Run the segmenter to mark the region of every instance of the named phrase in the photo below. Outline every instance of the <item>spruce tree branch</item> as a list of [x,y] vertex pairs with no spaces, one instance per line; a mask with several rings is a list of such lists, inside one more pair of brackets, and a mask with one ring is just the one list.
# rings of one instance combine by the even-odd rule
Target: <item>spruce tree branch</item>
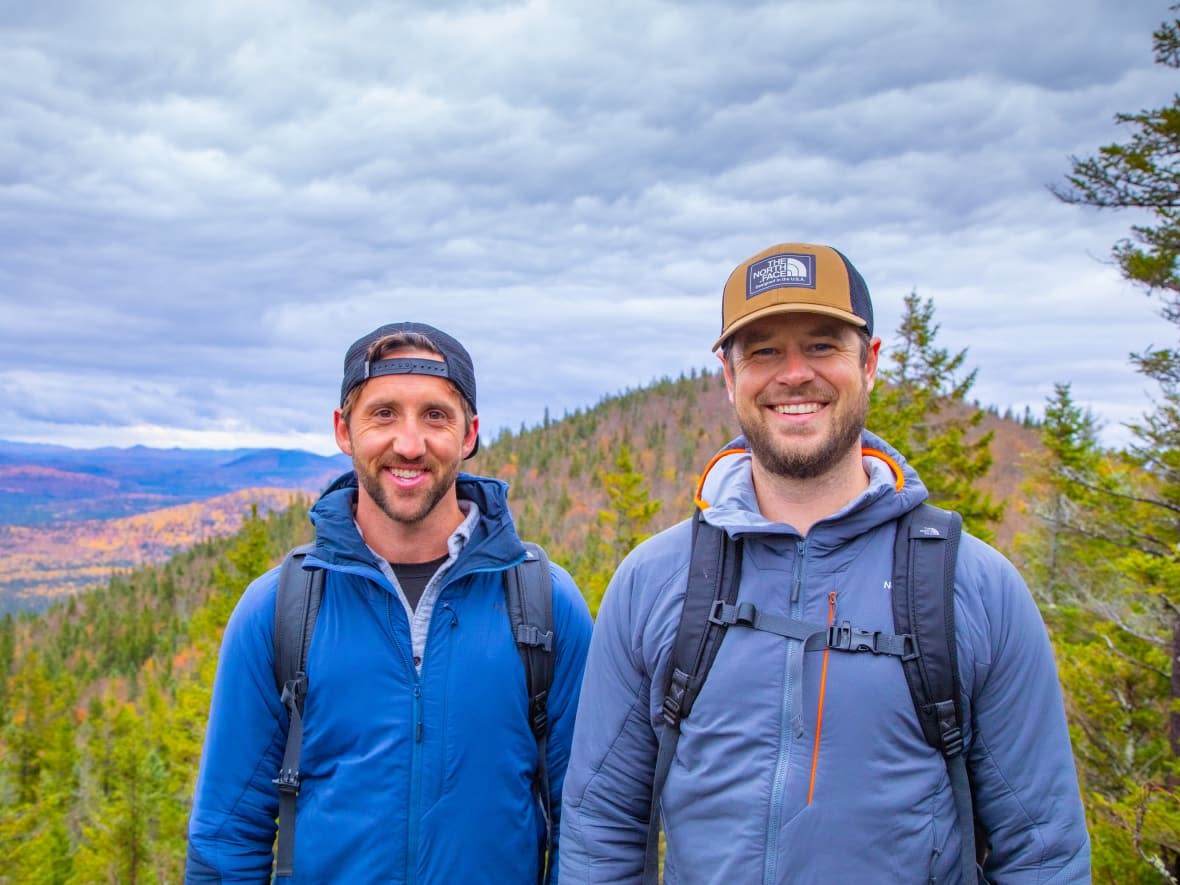
[[1141,552],[1156,557],[1163,557],[1171,553],[1155,552],[1144,548],[1144,544],[1153,544],[1162,551],[1170,550],[1163,540],[1146,533],[1135,533],[1128,531],[1128,538],[1117,538],[1075,523],[1061,522],[1060,527],[1061,531],[1071,533],[1081,537],[1099,541],[1121,550]]
[[[1146,663],[1120,650],[1108,636],[1103,638],[1110,651],[1117,657],[1134,667],[1165,679],[1170,679],[1170,672]],[[1111,623],[1127,635],[1142,642],[1159,647],[1163,647],[1164,643],[1157,638],[1142,634],[1130,628],[1118,616],[1107,616]],[[1107,614],[1100,611],[1099,614]]]
[[1173,504],[1158,499],[1139,496],[1103,487],[1086,481],[1072,475],[1068,471],[1063,474],[1065,479],[1072,484],[1078,485],[1087,490],[1092,491],[1118,499],[1134,503],[1139,503],[1164,509],[1180,516],[1180,505]]

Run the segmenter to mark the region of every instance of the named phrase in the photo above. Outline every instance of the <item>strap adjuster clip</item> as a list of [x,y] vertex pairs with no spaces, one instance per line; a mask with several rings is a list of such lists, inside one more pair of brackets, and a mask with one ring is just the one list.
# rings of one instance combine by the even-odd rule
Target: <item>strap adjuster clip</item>
[[921,656],[917,646],[916,640],[912,634],[903,634],[899,637],[902,641],[902,653],[900,657],[903,663],[907,663],[917,659]]
[[717,599],[713,601],[708,620],[711,624],[722,626],[728,626],[732,625],[736,622],[735,615],[735,607],[727,604],[724,599]]
[[662,717],[667,726],[677,729],[682,718],[682,707],[688,688],[688,675],[676,668],[671,677],[669,687],[662,704]]
[[553,638],[553,631],[542,632],[540,628],[532,624],[522,624],[517,627],[515,640],[520,645],[535,648],[539,647],[548,652],[552,652]]
[[739,602],[733,605],[728,604],[722,599],[716,599],[713,603],[708,620],[713,624],[720,626],[734,626],[755,627],[758,614],[756,607],[750,602]]
[[308,681],[306,674],[301,671],[296,673],[294,678],[286,682],[283,686],[280,701],[289,711],[299,709],[302,705],[302,700],[306,696]]
[[548,692],[543,692],[530,699],[530,725],[535,735],[544,734],[548,729],[547,698]]
[[852,652],[870,652],[875,655],[883,653],[878,647],[878,639],[881,631],[869,631],[854,627],[847,620],[838,625],[833,625],[828,628],[828,646],[834,649]]
[[297,770],[291,769],[281,769],[277,778],[272,779],[272,783],[276,785],[280,794],[285,794],[293,796],[297,796],[300,792],[301,780],[300,774]]

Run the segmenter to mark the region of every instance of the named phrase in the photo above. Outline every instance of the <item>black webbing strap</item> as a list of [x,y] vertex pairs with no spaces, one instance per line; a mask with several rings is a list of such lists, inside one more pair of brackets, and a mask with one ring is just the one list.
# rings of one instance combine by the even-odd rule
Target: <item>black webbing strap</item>
[[[914,656],[913,640],[907,635],[896,635],[854,627],[847,621],[827,627],[779,615],[759,612],[753,604],[740,602],[735,605],[728,605],[719,600],[714,606],[710,621],[727,626],[744,627],[769,633],[800,642],[803,650],[791,658],[788,677],[792,684],[802,686],[804,653],[821,649],[854,653],[863,652],[896,656],[903,659]],[[804,734],[802,691],[792,692],[792,727],[797,738]]]
[[732,539],[725,531],[703,522],[699,508],[694,514],[692,526],[692,548],[686,593],[671,659],[662,715],[666,726],[661,733],[653,779],[644,874],[644,885],[656,885],[659,881],[659,845],[661,796],[680,735],[680,721],[689,715],[726,630],[726,625],[710,618],[717,602],[732,606],[736,599],[741,569],[741,543]]
[[[954,621],[954,579],[962,521],[959,514],[924,504],[899,519],[894,551],[893,602],[895,631],[913,635],[917,654],[901,660],[916,712],[927,742],[945,757],[961,834],[961,867],[964,882],[977,881],[977,844],[971,792],[963,747],[961,694]],[[985,837],[978,847],[986,845]]]
[[525,542],[526,560],[505,574],[505,599],[513,634],[524,665],[529,702],[528,706],[529,724],[537,744],[538,764],[533,780],[533,789],[545,824],[545,841],[539,848],[538,883],[546,882],[550,873],[549,866],[552,861],[554,824],[547,766],[547,746],[548,724],[547,700],[554,669],[554,645],[551,574],[547,555],[539,545]]
[[308,543],[290,551],[282,564],[276,591],[274,641],[275,645],[274,670],[276,685],[281,692],[281,700],[290,715],[283,761],[277,777],[272,780],[279,792],[279,820],[276,859],[276,876],[291,876],[293,872],[296,802],[300,787],[300,765],[303,728],[302,723],[303,704],[307,689],[307,652],[322,598],[323,569],[302,569],[303,558],[314,548]]
[[805,651],[825,649],[854,653],[861,652],[905,658],[914,655],[913,637],[907,635],[895,635],[879,631],[864,630],[853,626],[847,620],[837,625],[823,626],[783,616],[761,612],[752,603],[742,602],[733,605],[717,600],[710,615],[711,622],[727,626],[738,626],[769,633],[802,642]]
[[302,680],[301,687],[291,690],[298,683],[292,682],[285,687],[282,700],[289,712],[289,726],[283,762],[278,776],[271,781],[278,787],[279,798],[279,821],[276,854],[276,876],[291,876],[293,871],[296,800],[300,789],[300,765],[302,734],[302,720],[299,708],[306,689],[306,680]]

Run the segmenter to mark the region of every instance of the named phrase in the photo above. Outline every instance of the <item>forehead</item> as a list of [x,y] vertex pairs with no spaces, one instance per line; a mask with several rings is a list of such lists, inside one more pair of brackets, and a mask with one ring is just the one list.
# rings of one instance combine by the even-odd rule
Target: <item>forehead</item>
[[748,346],[752,343],[763,342],[777,337],[788,336],[823,337],[840,339],[857,334],[856,329],[850,324],[836,318],[820,314],[805,312],[791,312],[777,314],[759,319],[735,333],[734,342],[738,347]]

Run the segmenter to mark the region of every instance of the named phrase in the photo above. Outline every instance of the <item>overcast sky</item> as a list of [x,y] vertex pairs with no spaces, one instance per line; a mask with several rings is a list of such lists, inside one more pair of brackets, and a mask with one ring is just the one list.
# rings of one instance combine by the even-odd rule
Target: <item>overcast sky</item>
[[350,342],[383,322],[429,321],[459,337],[475,357],[484,437],[594,404],[605,395],[713,363],[722,283],[737,262],[778,241],[826,242],[841,248],[868,280],[887,354],[908,291],[933,299],[943,347],[968,350],[980,402],[1039,413],[1057,380],[1106,422],[1105,440],[1122,443],[1121,425],[1148,409],[1151,388],[1127,363],[1130,352],[1174,343],[1174,331],[1110,265],[1109,250],[1137,218],[1061,204],[1046,187],[1063,182],[1070,159],[1127,136],[1113,115],[1170,102],[1178,76],[1152,62],[1151,31],[1170,14],[1166,3],[1134,0],[779,0],[774,3],[553,0],[549,2],[56,2],[0,5],[0,438],[74,445],[282,446],[330,453],[343,354]]

